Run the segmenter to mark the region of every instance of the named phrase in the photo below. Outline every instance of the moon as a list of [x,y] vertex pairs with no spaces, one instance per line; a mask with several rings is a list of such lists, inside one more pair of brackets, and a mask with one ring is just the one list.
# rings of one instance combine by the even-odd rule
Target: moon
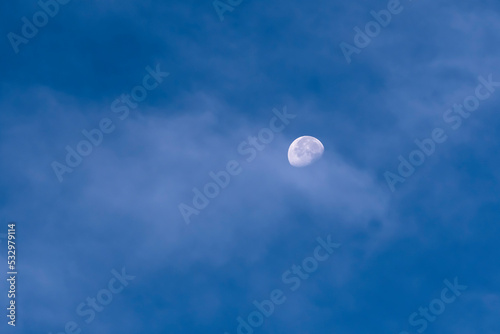
[[311,164],[317,160],[322,156],[324,151],[324,147],[322,143],[317,139],[313,137],[309,136],[303,136],[294,140],[290,146],[288,152],[288,159],[290,164],[295,167],[303,167],[307,166]]

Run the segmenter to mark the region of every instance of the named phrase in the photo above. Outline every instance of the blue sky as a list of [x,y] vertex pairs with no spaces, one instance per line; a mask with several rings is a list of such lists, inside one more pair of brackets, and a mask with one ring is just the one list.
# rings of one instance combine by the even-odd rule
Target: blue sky
[[[257,309],[252,302],[267,300],[274,289],[282,291],[286,298],[260,326],[250,329],[255,333],[385,333],[496,334],[500,331],[500,271],[498,267],[500,227],[499,86],[454,130],[443,116],[449,109],[474,95],[482,76],[500,82],[500,5],[495,1],[400,1],[401,11],[348,63],[339,45],[343,42],[354,45],[355,27],[363,29],[373,18],[370,12],[388,9],[388,1],[242,1],[220,19],[211,1],[71,1],[63,5],[33,37],[13,49],[8,33],[22,36],[23,16],[31,20],[42,7],[35,1],[1,3],[0,82],[0,220],[0,261],[6,278],[6,241],[2,237],[9,221],[17,221],[18,272],[17,329],[8,325],[3,306],[1,333],[198,333],[238,333],[238,317],[245,319]],[[221,171],[234,159],[242,171],[186,225],[178,206],[182,203],[192,206],[193,188],[202,189],[211,179],[208,173]],[[399,155],[406,159],[417,147],[414,141],[429,138],[437,127],[448,137],[392,192],[384,173],[398,173]],[[60,182],[53,168],[54,160],[64,165],[68,146],[74,150],[85,137],[81,131],[97,129],[106,118],[114,128]],[[319,239],[329,238],[340,246],[292,291],[281,275],[314,254]],[[287,161],[288,145],[302,134],[318,137],[326,148],[323,158],[307,168],[293,168]],[[269,126],[275,112],[285,110],[295,117],[249,162],[237,151],[240,144]],[[126,102],[118,100],[143,84],[149,69],[170,73],[134,107],[127,105],[127,116],[120,120]],[[91,319],[77,313],[78,306],[97,295],[114,298]],[[450,303],[442,304],[442,293],[456,279],[465,289]],[[431,321],[414,312],[440,303],[447,308]],[[117,277],[124,269],[131,278],[120,291]],[[7,280],[1,280],[0,299],[7,308]]]

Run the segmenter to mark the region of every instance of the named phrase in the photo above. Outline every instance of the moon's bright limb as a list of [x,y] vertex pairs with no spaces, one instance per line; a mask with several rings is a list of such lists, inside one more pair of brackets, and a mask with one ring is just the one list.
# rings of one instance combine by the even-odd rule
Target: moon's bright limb
[[313,137],[309,136],[302,136],[293,141],[289,148],[288,153],[288,159],[291,165],[295,167],[303,167],[309,165],[320,158],[324,151],[324,147],[321,142],[317,139]]

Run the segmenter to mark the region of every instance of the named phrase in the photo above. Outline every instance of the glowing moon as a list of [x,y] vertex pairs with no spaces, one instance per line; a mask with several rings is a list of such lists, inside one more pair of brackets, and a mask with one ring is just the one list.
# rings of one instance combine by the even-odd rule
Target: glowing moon
[[304,167],[311,164],[317,160],[322,156],[324,151],[324,147],[322,143],[317,139],[313,137],[309,136],[302,136],[293,141],[289,148],[288,153],[288,159],[291,165],[295,167]]

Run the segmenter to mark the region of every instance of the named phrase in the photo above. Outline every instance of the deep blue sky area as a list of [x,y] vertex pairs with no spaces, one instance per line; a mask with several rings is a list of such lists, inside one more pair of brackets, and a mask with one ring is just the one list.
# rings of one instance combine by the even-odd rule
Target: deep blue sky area
[[[88,333],[341,334],[500,334],[500,155],[500,5],[498,1],[405,0],[315,1],[187,0],[177,1],[25,0],[0,3],[0,277],[0,333],[33,334]],[[286,155],[293,140],[304,135],[317,137],[326,148],[321,159],[308,167],[291,167]],[[16,222],[16,327],[8,324],[7,231],[9,222]]]

